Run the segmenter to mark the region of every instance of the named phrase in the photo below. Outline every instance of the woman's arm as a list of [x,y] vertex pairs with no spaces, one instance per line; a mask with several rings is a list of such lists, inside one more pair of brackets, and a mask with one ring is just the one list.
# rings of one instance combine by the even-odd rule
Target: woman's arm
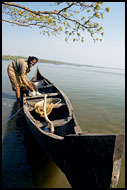
[[38,91],[38,89],[34,83],[29,81],[27,77],[27,76],[26,74],[26,79],[30,87],[31,87],[36,91]]
[[22,74],[24,75],[21,75],[21,79],[23,83],[30,91],[34,91],[34,89],[30,82],[31,81],[28,81],[26,74]]

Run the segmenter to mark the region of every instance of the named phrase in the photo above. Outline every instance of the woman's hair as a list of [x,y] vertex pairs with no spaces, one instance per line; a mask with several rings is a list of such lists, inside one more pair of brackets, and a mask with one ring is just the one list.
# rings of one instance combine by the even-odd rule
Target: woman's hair
[[30,62],[35,59],[37,63],[39,60],[38,58],[33,56],[29,56],[28,59],[28,66]]

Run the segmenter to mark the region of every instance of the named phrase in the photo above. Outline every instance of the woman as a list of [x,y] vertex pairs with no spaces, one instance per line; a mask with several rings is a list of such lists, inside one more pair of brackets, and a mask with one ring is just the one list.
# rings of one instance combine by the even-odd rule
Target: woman
[[22,88],[22,87],[30,90],[33,95],[35,94],[35,89],[37,92],[37,87],[36,89],[28,79],[27,76],[27,72],[28,74],[31,70],[33,65],[34,66],[38,61],[38,58],[37,57],[29,56],[27,60],[23,59],[18,59],[9,64],[7,70],[10,81],[12,86],[12,90],[14,90],[16,94],[17,101],[20,101],[20,88]]

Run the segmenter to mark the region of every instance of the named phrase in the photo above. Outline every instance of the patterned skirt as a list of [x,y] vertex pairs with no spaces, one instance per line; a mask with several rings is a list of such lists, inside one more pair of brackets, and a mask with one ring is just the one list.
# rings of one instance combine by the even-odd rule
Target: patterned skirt
[[12,90],[16,91],[17,88],[21,88],[21,87],[25,88],[27,87],[23,84],[20,74],[17,73],[14,69],[12,63],[10,63],[7,69],[8,75],[12,86]]

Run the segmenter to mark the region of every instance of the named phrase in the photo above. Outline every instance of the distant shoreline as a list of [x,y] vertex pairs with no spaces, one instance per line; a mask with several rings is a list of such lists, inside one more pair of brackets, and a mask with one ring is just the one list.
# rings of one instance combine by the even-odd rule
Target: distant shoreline
[[[2,55],[2,60],[11,60],[22,59],[26,59],[29,57],[19,56],[14,56],[6,55]],[[73,65],[73,63],[68,63],[60,61],[53,60],[41,59],[39,57],[39,62],[49,63],[60,64],[69,64]]]
[[[78,66],[82,67],[83,66],[97,68],[113,69],[118,70],[125,70],[121,68],[117,68],[105,67],[100,66],[90,65],[81,64],[71,63],[65,62],[53,60],[41,59],[39,57],[39,62],[42,63],[54,64],[59,65],[67,65]],[[16,56],[6,55],[2,55],[2,60],[11,60],[22,59],[26,59],[29,57],[20,56]]]

